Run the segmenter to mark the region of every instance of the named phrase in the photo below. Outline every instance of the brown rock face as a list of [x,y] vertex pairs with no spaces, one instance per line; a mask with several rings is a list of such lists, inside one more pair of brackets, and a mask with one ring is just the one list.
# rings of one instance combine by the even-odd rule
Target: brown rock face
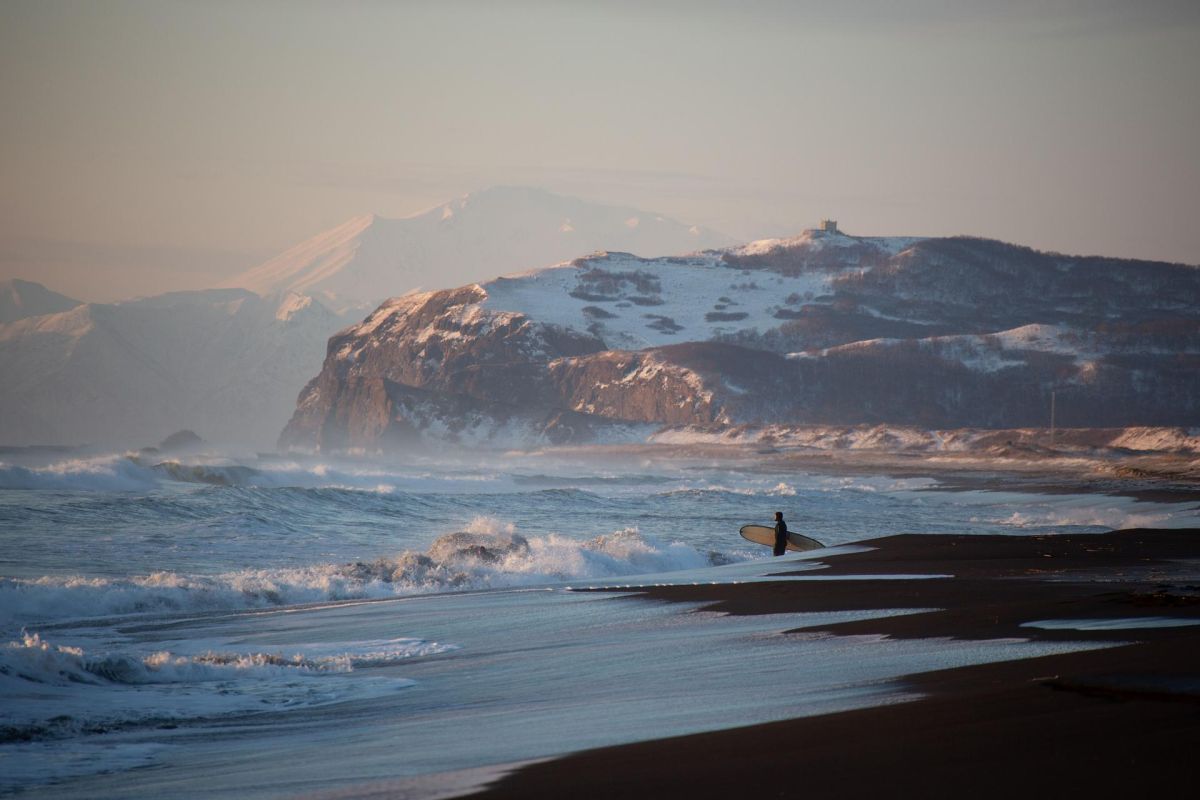
[[792,421],[798,412],[798,373],[794,364],[775,354],[720,342],[690,342],[642,351],[615,351],[558,360],[549,365],[550,374],[564,403],[574,410],[607,418],[670,425],[723,425],[767,420]]
[[727,421],[702,377],[688,369],[663,358],[658,351],[617,351],[558,360],[549,365],[550,376],[563,403],[575,411],[617,420],[672,424],[704,424]]
[[301,391],[295,414],[280,437],[281,446],[331,450],[372,450],[408,446],[420,438],[419,431],[435,426],[451,438],[474,429],[511,425],[552,438],[563,435],[562,431],[587,428],[580,420],[568,425],[547,369],[549,360],[603,350],[603,343],[591,336],[538,323],[519,313],[486,311],[480,305],[487,295],[478,285],[464,288],[403,297],[384,304],[359,325],[345,330],[330,339],[323,371]]
[[401,450],[427,442],[519,444],[575,442],[644,434],[661,426],[724,426],[759,423],[1000,428],[1044,426],[1055,392],[1060,427],[1200,426],[1200,269],[1181,265],[1060,256],[980,239],[860,239],[839,234],[806,235],[727,251],[648,261],[626,253],[603,253],[524,275],[390,300],[363,321],[330,338],[323,370],[301,392],[294,415],[281,436],[281,446],[326,450]]

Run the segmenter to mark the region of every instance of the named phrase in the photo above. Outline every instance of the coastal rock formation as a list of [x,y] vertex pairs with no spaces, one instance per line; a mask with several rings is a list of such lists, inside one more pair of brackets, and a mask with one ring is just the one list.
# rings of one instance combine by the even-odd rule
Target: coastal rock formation
[[322,372],[302,391],[296,412],[281,437],[283,447],[384,450],[422,440],[485,441],[518,422],[532,442],[604,439],[605,432],[640,435],[644,426],[725,426],[769,423],[1007,428],[1047,425],[1053,392],[1062,426],[1196,425],[1200,414],[1200,269],[1184,265],[1061,255],[975,238],[852,237],[835,231],[808,231],[800,236],[680,257],[645,259],[625,253],[603,252],[544,269],[454,289],[395,298],[330,340]]
[[[729,244],[728,236],[643,211],[589,202],[536,189],[495,186],[402,220],[365,215],[299,244],[213,290],[171,293],[114,304],[84,304],[24,280],[0,282],[0,445],[30,444],[129,446],[189,426],[214,442],[259,448],[270,447],[295,407],[297,393],[320,367],[326,340],[344,325],[358,321],[388,297],[422,285],[454,285],[534,264],[553,263],[609,242],[652,254]],[[353,403],[380,408],[406,386],[450,387],[470,374],[478,384],[508,374],[510,391],[520,385],[520,376],[507,370],[504,325],[479,345],[450,348],[445,363],[439,362],[438,341],[420,343],[421,360],[403,348],[389,356],[393,363],[411,363],[412,371],[390,376],[396,385],[357,381]],[[538,412],[528,419],[505,405],[529,401],[510,392],[469,412],[519,437],[583,430],[570,414]],[[408,395],[397,402],[422,426],[441,420],[454,431],[465,431],[463,404]],[[541,345],[513,329],[512,346],[573,354],[572,336],[546,327]],[[340,444],[368,443],[383,430],[360,414],[338,438]],[[447,302],[466,310],[467,302],[451,298]],[[462,336],[475,337],[467,319]]]

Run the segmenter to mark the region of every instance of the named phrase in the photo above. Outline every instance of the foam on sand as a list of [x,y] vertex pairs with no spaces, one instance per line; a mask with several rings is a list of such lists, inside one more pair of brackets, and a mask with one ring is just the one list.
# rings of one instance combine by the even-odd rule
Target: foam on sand
[[1161,628],[1186,627],[1200,625],[1200,618],[1189,618],[1150,616],[1148,617],[1113,618],[1077,619],[1051,619],[1034,621],[1023,623],[1021,627],[1025,627],[1046,630],[1097,631],[1116,630],[1131,630]]

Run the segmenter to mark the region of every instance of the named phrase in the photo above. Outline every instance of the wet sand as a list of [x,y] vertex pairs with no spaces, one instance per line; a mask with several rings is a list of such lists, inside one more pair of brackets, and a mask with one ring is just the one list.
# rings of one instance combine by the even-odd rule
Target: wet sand
[[[643,593],[667,601],[705,602],[708,609],[737,615],[854,609],[937,608],[942,611],[845,623],[824,629],[831,634],[925,638],[1070,640],[1113,644],[1102,649],[912,675],[905,684],[922,698],[911,702],[578,753],[519,769],[476,796],[493,798],[762,797],[1142,797],[1195,791],[1194,751],[1200,740],[1200,626],[1058,631],[1022,626],[1040,620],[1172,619],[1200,621],[1200,530],[1125,530],[1108,534],[1022,537],[1000,536],[903,535],[863,542],[874,550],[831,557],[821,576],[949,574],[953,578],[857,580],[656,587]],[[786,684],[763,687],[784,697]],[[754,681],[753,664],[747,664],[747,680]]]

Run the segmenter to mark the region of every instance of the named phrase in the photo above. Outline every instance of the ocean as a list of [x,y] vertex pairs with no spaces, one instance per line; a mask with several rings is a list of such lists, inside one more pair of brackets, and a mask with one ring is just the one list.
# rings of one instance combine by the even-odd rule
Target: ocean
[[778,558],[738,537],[738,526],[784,513],[791,527],[837,550],[866,539],[903,532],[1004,533],[1095,532],[1131,526],[1183,527],[1200,523],[1195,503],[1140,502],[1128,497],[1064,492],[964,491],[933,478],[784,471],[711,457],[620,453],[601,449],[539,453],[479,453],[469,458],[420,456],[398,461],[209,454],[163,459],[31,450],[0,455],[0,754],[0,792],[32,797],[347,796],[390,781],[416,796],[443,796],[507,765],[594,747],[910,699],[899,679],[916,672],[1088,647],[1076,642],[923,640],[788,633],[836,621],[923,610],[733,616],[636,597],[629,590],[652,583],[761,581],[785,565],[795,581],[820,577],[822,551]]

